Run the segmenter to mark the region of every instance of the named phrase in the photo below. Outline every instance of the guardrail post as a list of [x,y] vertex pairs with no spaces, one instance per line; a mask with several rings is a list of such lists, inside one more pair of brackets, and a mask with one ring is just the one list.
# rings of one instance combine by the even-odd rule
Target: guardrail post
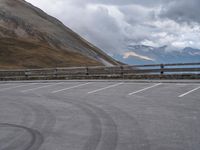
[[161,70],[160,73],[162,76],[164,73],[164,64],[161,64],[160,67]]
[[89,75],[89,69],[90,68],[86,67],[86,75]]
[[27,80],[29,78],[30,72],[27,70],[26,69],[24,73],[26,78]]
[[121,77],[124,77],[124,70],[123,66],[120,66],[121,73]]
[[57,72],[58,72],[57,68],[55,68],[54,75],[56,78],[57,76]]

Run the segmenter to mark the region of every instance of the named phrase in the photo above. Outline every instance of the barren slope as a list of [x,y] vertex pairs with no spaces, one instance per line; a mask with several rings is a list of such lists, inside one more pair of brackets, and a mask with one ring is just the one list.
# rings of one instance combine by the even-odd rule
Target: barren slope
[[102,51],[85,40],[71,30],[65,26],[58,20],[48,15],[41,10],[22,0],[0,0],[0,64],[0,68],[14,67],[18,68],[19,67],[27,68],[31,67],[35,68],[59,66],[74,66],[97,65],[117,65],[118,63],[113,59],[107,55]]
[[68,51],[64,51],[59,49],[54,49],[46,45],[34,44],[36,43],[29,42],[22,40],[10,39],[6,38],[4,39],[0,39],[0,68],[4,69],[19,68],[42,68],[55,67],[59,66],[60,67],[81,66],[97,66],[102,64],[94,60],[88,58],[78,53]]

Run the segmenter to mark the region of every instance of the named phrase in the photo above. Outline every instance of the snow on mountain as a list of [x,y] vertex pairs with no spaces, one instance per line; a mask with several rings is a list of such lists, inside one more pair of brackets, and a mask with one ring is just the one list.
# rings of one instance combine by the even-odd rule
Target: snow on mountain
[[179,63],[196,62],[200,62],[200,49],[196,49],[189,47],[187,47],[181,50],[174,49],[170,49],[166,46],[159,47],[155,47],[144,45],[130,45],[127,47],[127,51],[123,54],[119,55],[116,55],[115,58],[125,63],[134,65],[141,64],[146,64],[165,63]]

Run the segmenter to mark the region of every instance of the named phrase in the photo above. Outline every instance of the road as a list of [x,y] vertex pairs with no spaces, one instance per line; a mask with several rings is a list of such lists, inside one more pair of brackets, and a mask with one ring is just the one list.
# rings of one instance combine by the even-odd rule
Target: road
[[170,83],[157,80],[156,82],[114,81],[94,81],[49,81],[9,82],[0,82],[0,150],[199,150],[200,146],[200,81],[192,82],[175,81]]

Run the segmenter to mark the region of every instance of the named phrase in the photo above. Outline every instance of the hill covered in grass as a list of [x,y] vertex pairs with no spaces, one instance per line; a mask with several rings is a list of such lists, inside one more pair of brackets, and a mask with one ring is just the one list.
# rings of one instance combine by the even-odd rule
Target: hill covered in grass
[[113,59],[101,50],[90,43],[81,37],[63,24],[58,20],[50,16],[41,10],[37,8],[23,0],[0,0],[0,68],[6,69],[7,68],[33,68],[56,67],[87,66],[105,65],[106,66],[118,65],[118,62]]

